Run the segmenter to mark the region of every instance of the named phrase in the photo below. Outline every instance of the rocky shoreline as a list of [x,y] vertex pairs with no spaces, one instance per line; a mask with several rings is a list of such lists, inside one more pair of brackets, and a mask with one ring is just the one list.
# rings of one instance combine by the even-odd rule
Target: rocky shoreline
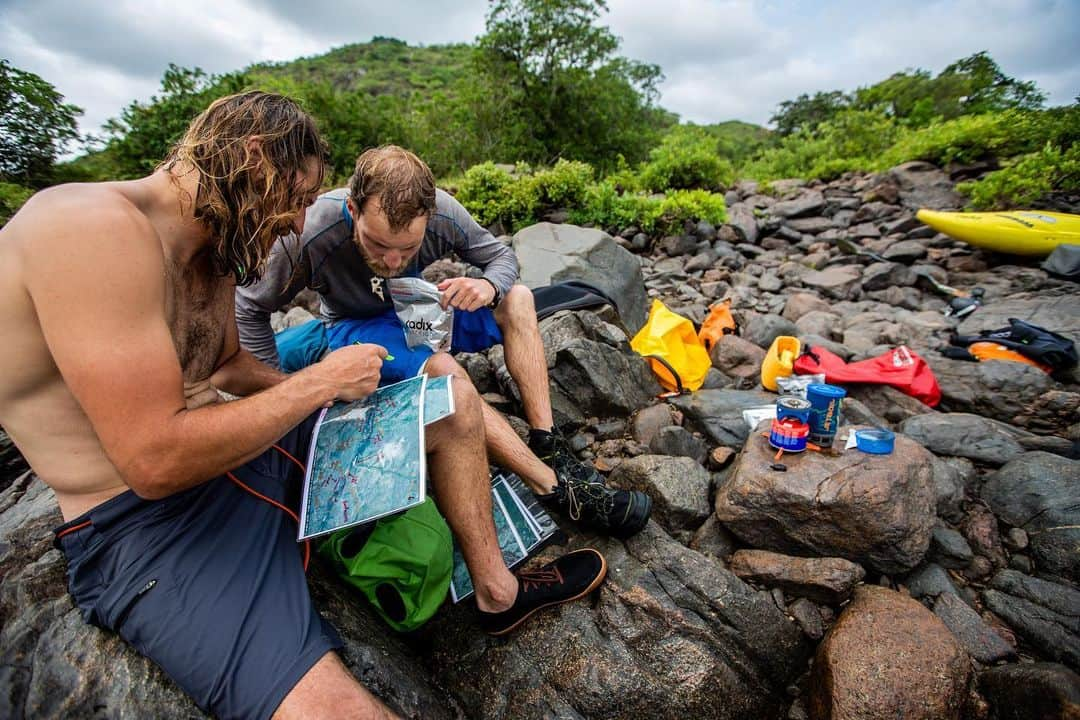
[[[468,607],[445,607],[428,626],[409,636],[397,636],[318,566],[311,582],[318,605],[346,637],[345,661],[364,682],[406,717],[423,718],[1016,718],[1080,717],[1080,370],[1051,376],[1029,365],[999,361],[968,363],[938,354],[952,330],[966,335],[1022,318],[1080,342],[1080,288],[1023,261],[984,253],[935,233],[913,219],[916,208],[958,209],[962,203],[946,173],[923,163],[909,163],[879,175],[853,175],[831,182],[740,183],[728,192],[729,223],[717,228],[701,222],[680,235],[654,239],[629,227],[615,234],[544,222],[514,237],[526,280],[535,284],[579,276],[612,293],[621,311],[561,312],[541,322],[557,417],[581,457],[595,463],[615,485],[644,489],[655,499],[653,522],[625,543],[569,531],[568,546],[594,545],[608,557],[610,577],[592,599],[545,614],[505,640],[479,635]],[[0,519],[0,717],[201,717],[197,709],[152,665],[109,634],[83,624],[65,592],[63,558],[51,545],[51,529],[60,519],[50,492],[13,460],[5,446]],[[943,397],[936,409],[885,386],[852,386],[844,410],[849,426],[883,426],[899,433],[893,455],[792,456],[785,473],[769,470],[771,449],[742,422],[741,411],[776,399],[757,385],[764,351],[777,335],[795,335],[851,361],[873,357],[903,343],[929,362]],[[712,303],[728,299],[741,330],[717,343],[704,389],[659,402],[660,388],[628,342],[654,297],[699,323]],[[515,390],[497,350],[461,358],[477,386],[495,406],[513,414]],[[961,320],[943,315],[947,301],[927,288],[919,273],[956,287],[985,289],[985,305]]]

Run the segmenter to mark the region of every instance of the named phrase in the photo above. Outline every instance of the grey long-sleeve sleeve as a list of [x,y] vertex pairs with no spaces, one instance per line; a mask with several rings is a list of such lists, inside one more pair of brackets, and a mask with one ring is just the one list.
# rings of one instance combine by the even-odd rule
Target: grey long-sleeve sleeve
[[249,286],[237,288],[235,299],[235,311],[240,343],[260,360],[276,368],[281,367],[270,319],[271,314],[292,301],[310,282],[310,260],[302,251],[299,237],[294,234],[279,239],[275,244],[263,274],[257,282]]
[[429,221],[428,231],[445,238],[453,238],[453,250],[466,262],[482,269],[484,277],[490,280],[498,289],[501,296],[505,296],[519,276],[519,265],[514,251],[477,223],[463,206],[452,196],[441,190],[437,190],[436,210]]

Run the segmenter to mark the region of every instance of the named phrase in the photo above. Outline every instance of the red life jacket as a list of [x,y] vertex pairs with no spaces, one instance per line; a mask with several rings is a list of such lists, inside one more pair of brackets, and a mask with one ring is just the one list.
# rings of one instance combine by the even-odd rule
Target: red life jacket
[[899,346],[880,356],[852,363],[848,363],[838,356],[819,346],[814,346],[807,349],[795,362],[794,369],[797,374],[811,374],[824,373],[829,384],[861,383],[890,385],[933,408],[940,402],[941,392],[933,372],[925,360],[905,346]]

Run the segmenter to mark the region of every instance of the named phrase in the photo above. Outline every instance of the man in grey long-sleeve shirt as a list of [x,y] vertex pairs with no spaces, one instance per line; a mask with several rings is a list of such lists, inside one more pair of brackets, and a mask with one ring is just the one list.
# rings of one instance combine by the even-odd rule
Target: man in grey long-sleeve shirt
[[[359,342],[380,344],[390,353],[383,365],[383,382],[399,381],[422,371],[434,376],[455,375],[455,382],[472,382],[451,354],[407,347],[385,280],[397,276],[416,276],[432,262],[451,253],[482,270],[483,278],[451,278],[438,284],[445,304],[455,307],[452,352],[485,350],[498,342],[504,344],[507,369],[520,389],[525,415],[532,428],[527,447],[498,412],[484,404],[484,428],[488,453],[494,462],[518,474],[542,500],[591,526],[625,538],[643,528],[651,512],[651,500],[644,493],[610,489],[594,469],[578,462],[561,438],[554,434],[546,364],[531,291],[516,282],[519,267],[513,251],[482,228],[452,196],[435,188],[431,172],[417,156],[393,145],[366,151],[358,159],[349,187],[322,194],[308,211],[303,234],[283,237],[275,245],[259,282],[236,290],[236,314],[241,344],[265,362],[291,372],[317,360],[323,351]],[[286,305],[305,287],[318,291],[324,321],[314,321],[275,338],[270,326],[270,314]]]

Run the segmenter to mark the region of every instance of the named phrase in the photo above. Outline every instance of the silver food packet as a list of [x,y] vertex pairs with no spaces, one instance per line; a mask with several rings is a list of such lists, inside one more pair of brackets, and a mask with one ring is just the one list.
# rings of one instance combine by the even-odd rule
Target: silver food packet
[[453,308],[449,307],[444,310],[441,306],[441,293],[435,285],[420,278],[408,277],[388,278],[389,289],[396,313],[404,329],[407,344],[409,348],[427,346],[436,352],[449,351],[452,339],[453,319]]
[[809,384],[825,383],[825,374],[813,374],[811,375],[795,375],[777,378],[778,393],[782,396],[794,396],[806,400],[806,391]]

